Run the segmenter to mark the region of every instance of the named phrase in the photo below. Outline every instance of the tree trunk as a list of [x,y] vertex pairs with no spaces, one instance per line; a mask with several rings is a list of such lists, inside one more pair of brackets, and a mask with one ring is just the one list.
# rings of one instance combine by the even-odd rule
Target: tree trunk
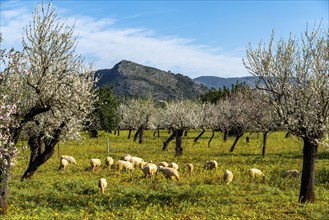
[[[23,175],[21,179],[22,180],[32,177],[36,170],[50,158],[54,153],[56,144],[59,142],[61,133],[66,124],[65,122],[62,122],[60,126],[53,132],[53,137],[47,140],[45,138],[41,143],[35,140],[41,139],[41,137],[39,137],[43,134],[39,134],[40,136],[35,136],[33,141],[29,139],[29,144],[31,151],[42,152],[38,149],[42,146],[42,142],[45,146],[45,148],[43,152],[35,157],[31,155],[29,166]],[[33,162],[31,159],[34,158]]]
[[185,129],[184,136],[187,137],[188,133],[187,129],[186,131]]
[[144,130],[146,129],[142,128],[140,129],[139,138],[139,144],[142,144],[144,141]]
[[201,136],[205,133],[205,129],[203,128],[202,127],[202,131],[194,140],[194,142],[197,142],[200,137],[203,137]]
[[234,142],[230,149],[230,152],[233,152],[238,141],[243,135],[243,133],[240,133],[236,134],[236,137]]
[[303,138],[304,145],[303,150],[303,166],[301,184],[299,199],[299,202],[303,203],[308,202],[315,202],[314,182],[315,178],[315,160],[316,160],[318,144],[313,140],[309,138]]
[[135,142],[137,139],[141,130],[142,129],[138,128],[134,136],[133,141]]
[[176,142],[176,146],[175,150],[176,152],[175,156],[181,156],[183,153],[182,142],[182,138],[184,131],[185,130],[180,129],[178,130],[176,130],[175,133]]
[[[8,187],[8,183],[10,171],[10,159],[3,158],[3,159],[0,165],[0,214],[6,214],[7,210],[7,205]],[[4,160],[7,160],[7,164],[4,163]]]
[[208,148],[210,148],[210,144],[214,136],[215,131],[216,130],[212,129],[212,135],[209,141],[208,142]]
[[130,139],[132,130],[133,129],[129,128],[128,137],[128,139]]
[[226,142],[227,142],[228,134],[228,130],[224,130],[223,135],[223,141]]
[[268,132],[264,131],[263,134],[263,140],[262,153],[262,157],[265,157],[266,146],[267,140],[267,136]]
[[164,151],[168,149],[167,148],[169,144],[175,137],[175,132],[173,132],[169,138],[164,142],[162,150]]

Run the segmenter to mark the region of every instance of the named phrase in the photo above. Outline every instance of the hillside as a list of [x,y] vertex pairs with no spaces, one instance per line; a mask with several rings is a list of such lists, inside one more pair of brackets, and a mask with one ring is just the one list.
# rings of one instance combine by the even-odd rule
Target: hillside
[[216,88],[216,89],[225,87],[230,88],[232,84],[236,84],[237,82],[241,83],[246,82],[247,85],[254,86],[257,78],[253,76],[239,77],[225,78],[213,76],[199,76],[201,77],[194,78],[193,81],[200,84],[207,86],[209,88]]
[[176,74],[160,70],[155,68],[142,65],[129,61],[123,60],[115,65],[112,69],[104,69],[96,71],[96,75],[101,76],[98,86],[102,86],[106,85],[112,87],[115,95],[119,97],[139,97],[143,98],[148,97],[152,97],[157,100],[189,99],[194,99],[198,95],[207,91],[208,89],[206,86],[196,83],[190,78],[181,74]]

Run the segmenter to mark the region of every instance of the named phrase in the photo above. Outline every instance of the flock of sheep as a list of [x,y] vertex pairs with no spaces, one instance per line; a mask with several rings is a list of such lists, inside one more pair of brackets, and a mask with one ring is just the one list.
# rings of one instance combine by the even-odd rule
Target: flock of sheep
[[[132,171],[137,168],[139,168],[143,171],[145,178],[149,177],[150,178],[160,172],[168,179],[175,179],[179,182],[179,174],[178,170],[179,168],[178,164],[174,162],[170,163],[164,162],[166,161],[161,162],[157,165],[151,162],[153,161],[145,162],[141,157],[132,156],[129,154],[124,154],[114,165],[114,161],[112,157],[105,157],[105,166],[109,168],[116,166],[116,171]],[[76,164],[75,160],[72,156],[62,155],[60,158],[60,169],[65,170],[69,163]],[[252,168],[248,170],[249,179],[253,179],[261,177],[265,180],[265,176],[260,169]],[[227,185],[231,183],[234,177],[233,173],[229,170],[225,170],[223,177],[224,181]],[[217,160],[209,160],[204,165],[204,169],[212,170],[217,169],[218,165]],[[104,194],[107,186],[107,182],[105,178],[99,178],[98,183],[99,191]],[[101,160],[94,158],[90,160],[90,165],[93,172],[98,168],[101,167]],[[297,178],[299,177],[299,170],[287,170],[285,175],[290,175]],[[194,167],[192,163],[188,163],[184,166],[188,171],[191,176],[192,175]]]

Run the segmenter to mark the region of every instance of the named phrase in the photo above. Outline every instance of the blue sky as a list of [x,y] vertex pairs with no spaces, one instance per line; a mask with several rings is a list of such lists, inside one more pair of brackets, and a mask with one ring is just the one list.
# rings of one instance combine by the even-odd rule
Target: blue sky
[[[242,63],[248,43],[257,46],[260,40],[264,43],[268,42],[273,29],[277,40],[283,38],[287,39],[290,33],[298,37],[306,28],[306,24],[312,25],[322,20],[322,26],[328,27],[329,2],[324,1],[211,1],[129,1],[53,0],[52,2],[58,13],[60,18],[67,19],[68,24],[76,24],[75,32],[78,36],[77,52],[83,55],[87,62],[93,62],[95,69],[110,68],[119,61],[124,59],[176,73],[181,73],[192,78],[204,75],[227,77],[249,76]],[[40,1],[28,0],[13,1],[1,0],[1,31],[4,39],[1,48],[20,48],[23,29],[32,18],[32,13],[36,5]]]

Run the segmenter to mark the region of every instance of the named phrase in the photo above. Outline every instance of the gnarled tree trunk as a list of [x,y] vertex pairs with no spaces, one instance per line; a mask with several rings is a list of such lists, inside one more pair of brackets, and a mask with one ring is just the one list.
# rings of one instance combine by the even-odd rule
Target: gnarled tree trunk
[[175,151],[176,151],[175,156],[181,156],[183,153],[182,142],[182,138],[184,131],[185,130],[179,129],[175,131],[176,144]]
[[212,135],[208,142],[208,149],[210,146],[210,144],[214,136],[215,131],[216,130],[212,129]]
[[[49,139],[45,139],[42,141],[40,141],[43,134],[35,135],[36,136],[30,138],[28,143],[30,147],[31,151],[29,166],[23,175],[21,179],[22,180],[32,177],[33,175],[39,167],[47,161],[54,153],[56,144],[59,142],[60,138],[60,134],[62,133],[62,129],[65,127],[66,123],[62,122],[60,126],[53,132],[53,137]],[[44,145],[44,151],[42,148],[43,143]]]
[[315,202],[314,182],[315,178],[315,160],[316,160],[318,144],[313,140],[309,138],[303,138],[304,145],[303,150],[303,166],[301,184],[299,199],[299,202],[303,203],[308,202]]
[[230,152],[233,152],[238,141],[243,135],[245,133],[241,132],[240,134],[240,132],[236,134],[236,137],[234,142],[230,149]]

